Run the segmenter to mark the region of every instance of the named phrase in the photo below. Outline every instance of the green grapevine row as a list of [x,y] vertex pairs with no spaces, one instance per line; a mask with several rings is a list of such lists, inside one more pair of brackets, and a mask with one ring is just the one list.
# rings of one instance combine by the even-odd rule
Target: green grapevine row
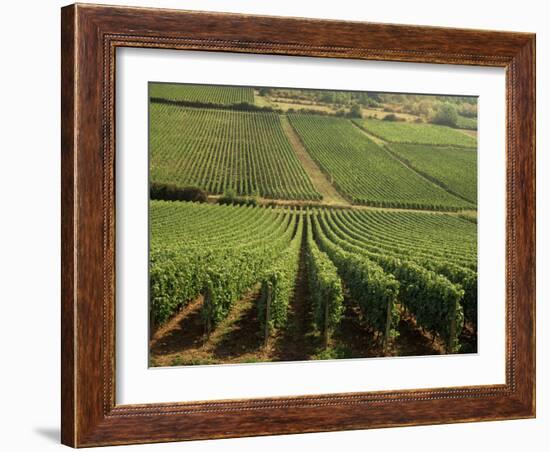
[[286,323],[288,308],[296,280],[303,238],[316,324],[320,331],[336,329],[343,312],[342,280],[352,299],[359,305],[363,317],[372,328],[388,337],[395,336],[399,314],[396,304],[401,304],[414,316],[418,325],[444,339],[450,350],[456,350],[464,318],[475,327],[477,320],[477,253],[475,224],[462,218],[441,214],[323,209],[307,211],[291,209],[200,204],[188,202],[151,201],[150,295],[153,320],[158,325],[166,321],[182,306],[200,294],[205,296],[202,313],[207,330],[225,318],[236,301],[257,284],[261,284],[262,295],[258,306],[261,322],[265,320],[267,293],[271,298],[268,330],[283,328]]
[[310,289],[312,295],[314,310],[314,320],[319,330],[325,333],[328,339],[329,332],[335,329],[339,324],[343,316],[344,310],[343,304],[344,300],[342,285],[335,265],[325,253],[319,249],[313,237],[311,222],[307,216],[307,222],[306,241],[308,274]]
[[[297,214],[297,227],[292,240],[288,248],[284,250],[278,259],[267,269],[262,277],[260,299],[258,305],[258,310],[261,329],[265,331],[265,321],[268,320],[268,331],[272,332],[285,326],[287,322],[289,304],[294,291],[298,271],[300,250],[302,241],[304,220],[302,220],[302,216]],[[267,303],[269,303],[269,319],[267,319]]]
[[254,104],[254,93],[252,88],[210,85],[177,84],[167,83],[151,83],[149,87],[149,97],[178,101],[198,102],[207,104],[226,105],[245,103]]
[[350,242],[345,232],[333,223],[331,217],[322,213],[315,217],[316,233],[320,237],[326,238],[325,243],[331,242],[346,252],[364,259],[376,262],[386,272],[392,274],[399,283],[399,302],[407,308],[415,317],[418,324],[429,331],[442,337],[446,342],[450,350],[456,350],[458,346],[458,337],[462,329],[463,321],[463,309],[460,303],[464,294],[463,289],[458,285],[453,284],[446,278],[422,267],[414,262],[401,259],[383,254],[379,254],[368,251],[357,245]]
[[373,329],[381,333],[389,332],[390,336],[395,335],[395,329],[398,319],[398,313],[395,304],[399,290],[399,284],[393,276],[385,272],[380,265],[363,255],[351,253],[330,240],[319,225],[317,216],[313,216],[313,220],[315,236],[321,249],[326,252],[337,267],[340,275],[350,292],[351,296],[359,305],[366,321]]
[[280,117],[273,113],[256,113],[209,109],[194,109],[162,104],[150,104],[150,177],[153,182],[173,184],[179,186],[196,186],[216,195],[231,191],[241,195],[259,195],[267,198],[317,200],[322,198],[316,191],[296,155],[283,130]]
[[270,266],[280,253],[287,248],[295,228],[296,216],[291,215],[285,229],[281,229],[278,237],[274,240],[253,248],[237,249],[227,249],[217,255],[209,264],[205,280],[205,300],[202,311],[202,316],[208,330],[226,317],[233,303],[240,299],[254,284],[260,281],[266,267]]
[[401,160],[416,171],[443,187],[449,192],[453,193],[477,205],[477,152],[467,149],[453,147],[401,144],[393,144],[387,148]]
[[[448,216],[401,212],[397,213],[377,212],[352,212],[341,211],[330,214],[335,225],[346,231],[348,242],[359,246],[364,250],[377,254],[393,256],[400,259],[406,259],[447,278],[452,282],[460,285],[465,291],[462,301],[465,317],[476,329],[477,323],[477,288],[475,226],[464,220]],[[399,222],[397,226],[389,227],[388,222],[377,223],[376,219],[381,217],[389,218]],[[423,244],[422,239],[433,235],[435,240],[430,241],[428,246]],[[445,239],[446,231],[454,231],[454,235]],[[452,246],[453,241],[461,240]],[[461,229],[463,233],[457,234]]]
[[420,124],[405,122],[400,122],[384,121],[373,119],[354,119],[353,121],[368,132],[373,135],[391,143],[416,144],[443,145],[474,148],[478,145],[476,138],[465,133],[446,126],[431,124]]
[[[235,298],[259,279],[260,272],[276,258],[289,242],[294,228],[295,216],[289,211],[277,209],[210,205],[161,201],[151,201],[150,299],[154,322],[158,325],[164,323],[181,307],[202,293],[208,292],[210,297],[203,317],[213,325],[224,317]],[[162,221],[170,210],[172,222],[193,222],[196,216],[198,225],[209,225],[203,229],[190,227],[185,235],[182,229],[171,229]],[[249,220],[251,227],[241,227],[239,222],[231,223],[232,219],[242,215]],[[230,279],[236,274],[242,276],[242,281]]]
[[417,174],[371,140],[348,120],[336,118],[311,115],[292,114],[289,118],[292,125],[310,154],[338,190],[354,202],[375,206],[418,208],[434,210],[453,210],[473,207],[471,203],[452,195],[440,187]]

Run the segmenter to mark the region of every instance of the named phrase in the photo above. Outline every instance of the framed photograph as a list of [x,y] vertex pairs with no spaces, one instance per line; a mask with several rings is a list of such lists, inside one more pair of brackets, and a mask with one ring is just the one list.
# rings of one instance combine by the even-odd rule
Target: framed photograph
[[523,418],[535,417],[535,38],[533,34],[75,4],[62,9],[62,443],[77,447]]

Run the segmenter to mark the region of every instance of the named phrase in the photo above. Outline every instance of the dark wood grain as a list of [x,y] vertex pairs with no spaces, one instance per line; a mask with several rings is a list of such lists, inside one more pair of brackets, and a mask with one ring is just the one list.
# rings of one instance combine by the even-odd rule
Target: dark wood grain
[[74,304],[76,300],[74,294],[74,252],[76,244],[74,238],[75,214],[74,201],[74,159],[75,117],[74,98],[75,65],[74,52],[75,46],[74,33],[74,8],[64,8],[62,12],[62,19],[61,40],[62,44],[61,59],[62,82],[61,89],[62,95],[61,102],[62,120],[61,141],[61,172],[62,176],[61,185],[61,247],[62,264],[61,279],[61,300],[62,304],[61,317],[61,388],[62,392],[61,407],[63,418],[61,433],[61,439],[64,444],[75,444],[75,406],[76,388],[74,384],[75,370],[74,352],[75,336],[74,320],[75,310]]
[[[62,442],[74,447],[291,433],[534,417],[535,413],[535,39],[533,34],[317,20],[83,5],[72,5],[62,9]],[[115,401],[114,321],[115,297],[115,196],[114,87],[115,49],[123,46],[382,60],[394,61],[506,67],[507,136],[506,313],[506,381],[505,385],[204,402],[116,406]]]

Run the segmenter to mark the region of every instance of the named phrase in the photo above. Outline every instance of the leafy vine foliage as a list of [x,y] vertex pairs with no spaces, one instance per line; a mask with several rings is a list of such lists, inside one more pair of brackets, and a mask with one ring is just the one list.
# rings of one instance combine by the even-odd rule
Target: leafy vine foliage
[[[265,322],[268,322],[268,331],[271,332],[286,325],[288,317],[288,308],[294,291],[299,265],[299,257],[302,240],[304,222],[301,215],[297,215],[297,226],[292,239],[289,245],[273,263],[267,269],[261,279],[261,293],[258,308],[261,330],[264,331],[265,327]],[[269,320],[267,317],[267,303],[269,303]]]
[[307,262],[310,290],[312,296],[314,308],[314,320],[319,330],[324,332],[329,336],[331,331],[337,328],[342,319],[344,311],[344,299],[342,285],[336,267],[327,254],[320,250],[313,238],[312,227],[308,214],[307,218],[307,233],[306,237],[307,255]]

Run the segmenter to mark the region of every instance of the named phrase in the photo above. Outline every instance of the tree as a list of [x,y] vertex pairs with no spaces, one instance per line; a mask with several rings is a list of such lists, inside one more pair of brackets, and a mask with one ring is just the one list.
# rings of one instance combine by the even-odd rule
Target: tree
[[360,105],[356,103],[355,103],[351,106],[350,111],[350,117],[355,118],[362,118],[362,111]]
[[449,103],[443,103],[438,109],[432,121],[433,123],[453,127],[457,127],[458,114],[455,106]]
[[321,102],[328,103],[334,103],[335,98],[334,93],[335,92],[328,91],[323,93],[322,93],[320,97]]

